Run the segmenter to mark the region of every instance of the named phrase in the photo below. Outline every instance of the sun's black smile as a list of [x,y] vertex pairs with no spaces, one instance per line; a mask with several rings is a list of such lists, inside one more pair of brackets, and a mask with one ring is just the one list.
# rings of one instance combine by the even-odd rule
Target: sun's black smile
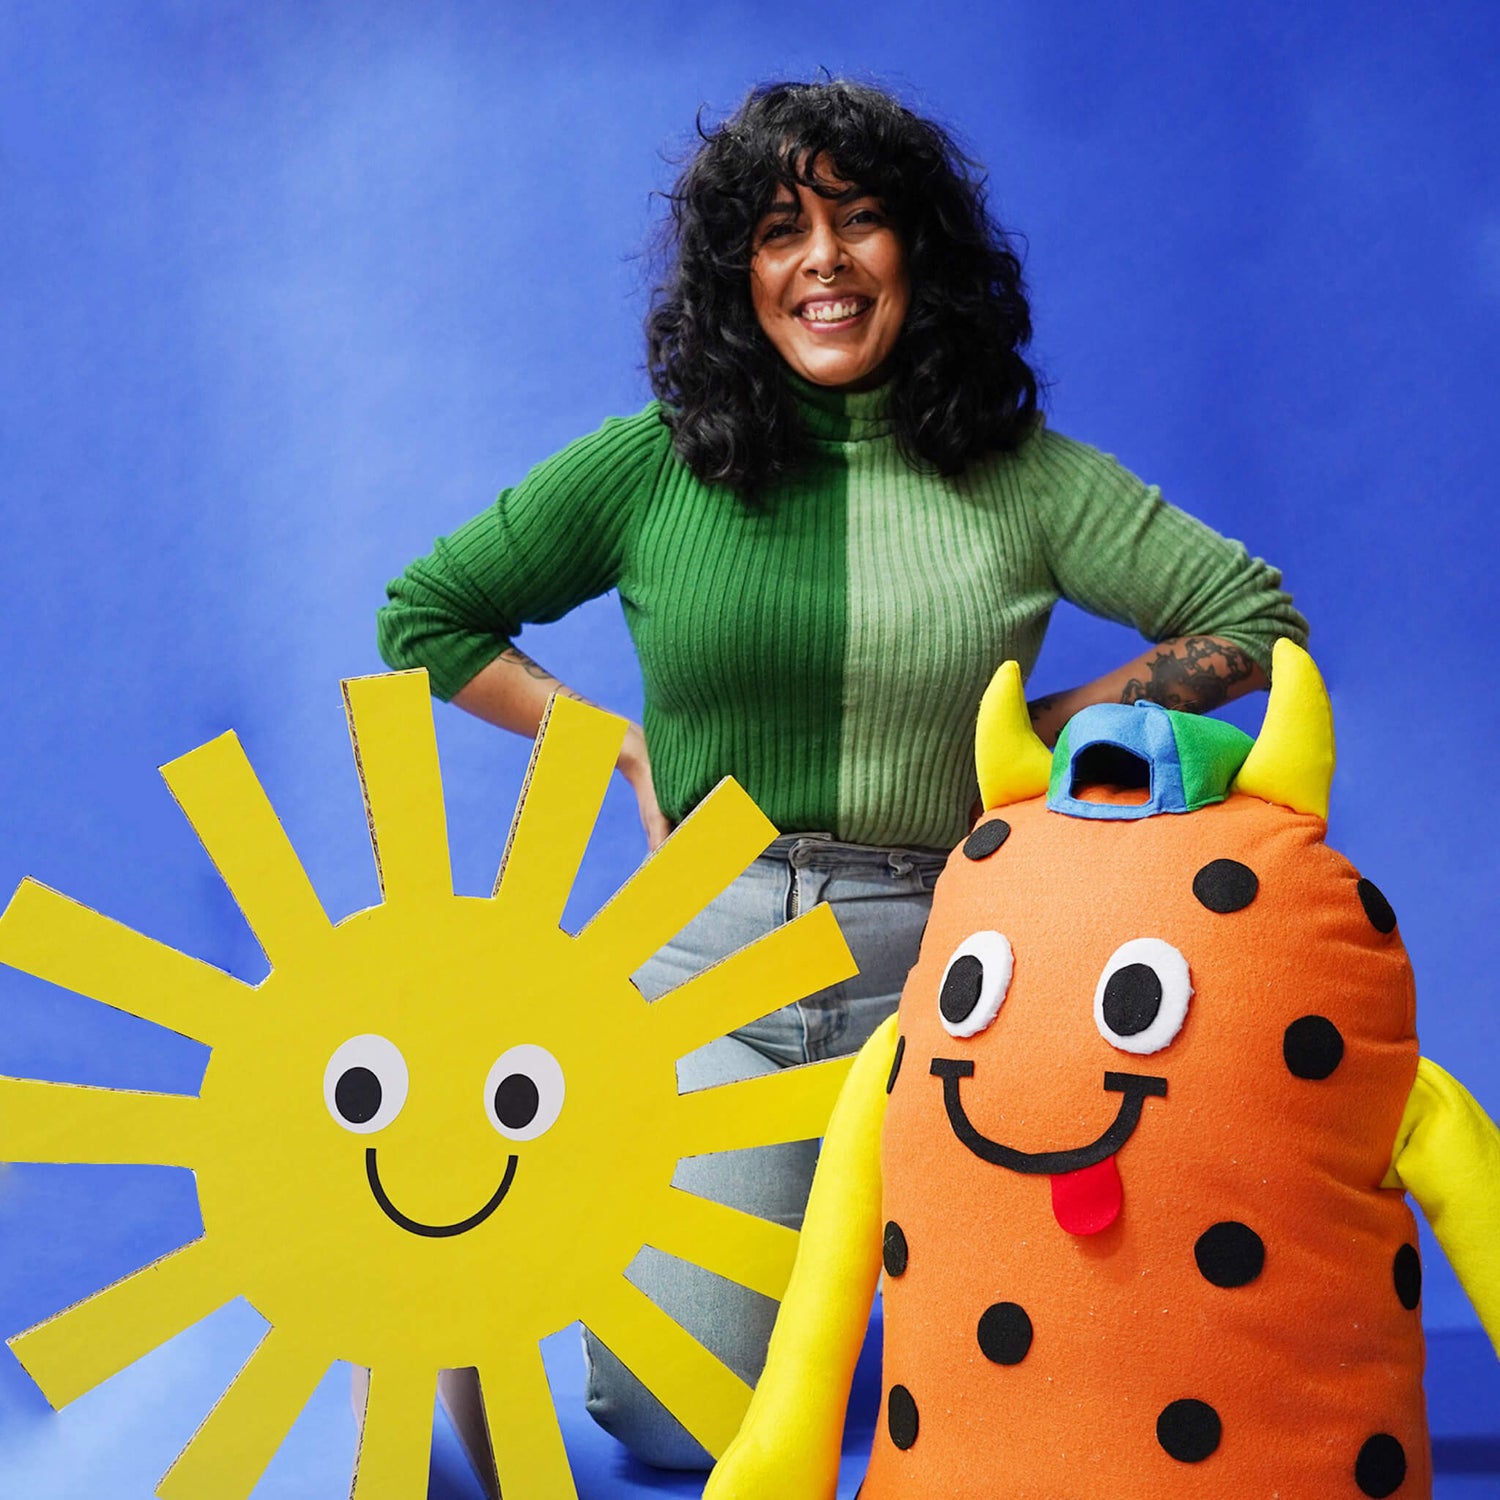
[[414,1220],[395,1207],[381,1184],[376,1163],[376,1149],[372,1147],[366,1149],[366,1166],[369,1185],[377,1203],[389,1218],[400,1227],[412,1233],[427,1237],[448,1237],[461,1234],[479,1225],[489,1217],[505,1198],[514,1177],[518,1162],[517,1155],[510,1154],[503,1177],[497,1189],[486,1204],[467,1218],[451,1224],[433,1225]]
[[1146,1097],[1167,1097],[1166,1078],[1113,1072],[1104,1073],[1103,1089],[1124,1095],[1115,1120],[1102,1135],[1088,1145],[1069,1150],[1028,1153],[992,1140],[980,1133],[969,1120],[960,1097],[959,1081],[975,1072],[973,1060],[933,1058],[930,1072],[943,1080],[944,1103],[951,1128],[959,1142],[980,1159],[1021,1173],[1058,1176],[1093,1167],[1115,1154],[1129,1140],[1139,1122]]

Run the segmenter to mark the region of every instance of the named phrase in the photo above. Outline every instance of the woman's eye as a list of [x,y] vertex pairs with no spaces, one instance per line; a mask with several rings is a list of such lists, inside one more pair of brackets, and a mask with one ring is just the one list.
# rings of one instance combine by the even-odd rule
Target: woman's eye
[[392,1123],[407,1100],[408,1070],[401,1052],[386,1038],[376,1034],[364,1034],[350,1039],[337,1048],[326,1066],[324,1078],[325,1103],[335,1122],[353,1133],[373,1133]]
[[994,1020],[1006,996],[1013,972],[1013,952],[1008,939],[996,931],[980,931],[971,935],[958,946],[945,969],[939,992],[940,1019],[945,1030],[954,1037],[965,1038],[977,1034]]
[[1178,949],[1158,938],[1137,938],[1120,945],[1107,962],[1097,985],[1094,1003],[1095,1024],[1104,1040],[1117,1049],[1139,1055],[1155,1053],[1171,1043],[1182,1028],[1193,991],[1187,961]]
[[528,1141],[539,1137],[553,1125],[561,1112],[565,1093],[565,1083],[561,1067],[549,1051],[534,1044],[523,1044],[506,1050],[492,1066],[485,1082],[485,1109],[490,1122],[499,1133],[511,1140]]

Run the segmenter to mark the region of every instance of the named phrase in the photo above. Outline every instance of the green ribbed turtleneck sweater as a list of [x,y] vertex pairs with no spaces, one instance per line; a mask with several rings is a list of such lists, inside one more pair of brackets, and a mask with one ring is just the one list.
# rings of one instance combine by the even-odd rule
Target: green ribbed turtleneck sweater
[[379,619],[381,653],[392,667],[426,666],[435,692],[446,700],[504,648],[523,623],[553,621],[584,600],[617,588],[644,675],[646,737],[662,811],[677,821],[726,774],[736,776],[782,831],[824,830],[854,843],[947,847],[962,838],[975,791],[971,732],[980,695],[999,661],[1012,657],[1029,673],[1057,598],[1136,627],[1150,639],[1208,633],[1229,639],[1266,667],[1277,636],[1305,639],[1305,628],[1273,569],[1170,505],[1111,458],[1041,427],[1014,453],[992,455],[953,480],[912,471],[899,455],[879,391],[844,396],[798,385],[814,449],[810,461],[757,510],[698,480],[675,456],[657,406],[606,424],[545,462],[394,581]]

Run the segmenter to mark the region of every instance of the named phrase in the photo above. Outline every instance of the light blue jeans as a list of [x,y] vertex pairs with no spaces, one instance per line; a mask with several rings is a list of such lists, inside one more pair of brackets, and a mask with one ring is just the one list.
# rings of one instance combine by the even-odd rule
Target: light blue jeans
[[[821,902],[831,903],[861,973],[702,1047],[678,1063],[679,1085],[685,1091],[772,1072],[779,1068],[855,1052],[896,1006],[908,970],[914,962],[946,851],[881,848],[840,843],[825,834],[781,836],[717,899],[633,977],[649,1000]],[[703,1269],[647,1247],[640,1252],[627,1271],[630,1280],[752,1385],[761,1373],[777,1303]],[[810,1141],[684,1160],[675,1172],[674,1185],[785,1225],[799,1228],[816,1160],[817,1142]],[[586,1405],[593,1418],[646,1462],[664,1468],[707,1469],[712,1458],[602,1344],[585,1330]]]

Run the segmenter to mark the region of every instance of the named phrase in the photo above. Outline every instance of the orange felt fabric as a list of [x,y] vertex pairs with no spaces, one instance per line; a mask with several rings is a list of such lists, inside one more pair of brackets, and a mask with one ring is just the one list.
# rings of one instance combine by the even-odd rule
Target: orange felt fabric
[[[905,1059],[889,1101],[882,1146],[884,1218],[898,1225],[909,1252],[904,1270],[885,1279],[885,1390],[898,1415],[898,1448],[883,1415],[861,1500],[1005,1496],[1007,1500],[1359,1500],[1369,1484],[1407,1500],[1430,1494],[1420,1314],[1397,1294],[1397,1255],[1409,1270],[1417,1229],[1402,1193],[1380,1187],[1417,1066],[1412,973],[1398,931],[1380,933],[1359,896],[1359,873],[1323,843],[1323,821],[1241,794],[1190,815],[1094,822],[1048,812],[1041,798],[1002,809],[1011,836],[988,858],[951,857],[899,1012]],[[1145,1097],[1137,1129],[1116,1155],[1125,1197],[1119,1219],[1097,1235],[1069,1234],[1053,1214],[1049,1180],[981,1160],[955,1137],[934,1058],[973,1062],[957,1086],[970,1122],[986,1137],[1027,1152],[1067,1150],[1093,1142],[1115,1120],[1123,1095],[1104,1090],[1106,1072],[1163,1078],[1166,1097]],[[1187,959],[1193,991],[1181,1032],[1162,1051],[1142,1056],[1112,1047],[1095,1026],[1094,995],[1107,959],[1127,940],[1146,937],[1170,943]],[[1015,973],[995,1021],[975,1036],[956,1039],[941,1024],[938,987],[955,948],[983,928],[1006,935]],[[1217,1286],[1200,1268],[1194,1245],[1217,1224],[1244,1224],[1264,1245],[1263,1269],[1245,1285]],[[1287,1027],[1309,1015],[1325,1018],[1343,1038],[1343,1055],[1327,1078],[1296,1077],[1283,1054]],[[1259,884],[1242,910],[1213,912],[1192,892],[1196,873],[1224,858],[1249,866]],[[979,1320],[1001,1302],[1022,1308],[1034,1334],[1018,1363],[998,1364],[980,1348]],[[1203,1440],[1202,1408],[1209,1407],[1221,1430],[1207,1457],[1172,1457],[1158,1431],[1165,1412]],[[1391,1442],[1401,1445],[1405,1479],[1390,1492]]]

